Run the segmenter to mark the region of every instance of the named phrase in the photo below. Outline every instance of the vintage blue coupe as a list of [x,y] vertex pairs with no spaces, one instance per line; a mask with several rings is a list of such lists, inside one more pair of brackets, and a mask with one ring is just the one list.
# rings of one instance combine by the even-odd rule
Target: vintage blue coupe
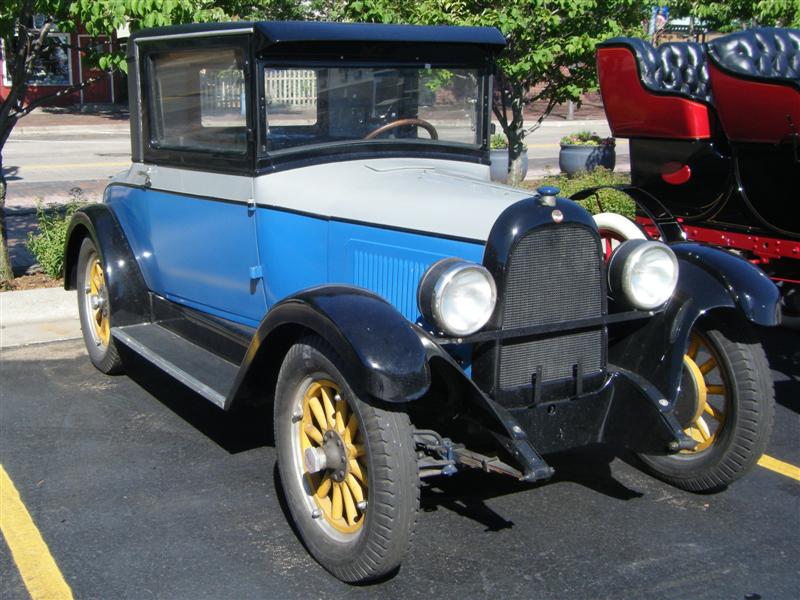
[[[766,445],[772,425],[773,395],[769,368],[751,324],[775,325],[780,317],[778,290],[757,268],[730,254],[694,243],[633,240],[620,243],[606,262],[597,226],[588,212],[550,187],[532,193],[489,181],[490,106],[494,57],[505,41],[496,29],[312,23],[240,22],[150,29],[133,35],[128,48],[133,165],[108,185],[103,202],[76,213],[66,244],[66,288],[76,289],[83,333],[91,361],[104,373],[120,372],[126,351],[139,355],[226,411],[247,402],[271,404],[278,462],[285,497],[303,544],[326,569],[348,583],[372,580],[399,568],[418,513],[420,480],[472,467],[537,482],[554,474],[543,456],[600,442],[636,452],[649,472],[679,487],[700,492],[723,488],[753,465]],[[644,194],[629,189],[669,241],[680,228]]]

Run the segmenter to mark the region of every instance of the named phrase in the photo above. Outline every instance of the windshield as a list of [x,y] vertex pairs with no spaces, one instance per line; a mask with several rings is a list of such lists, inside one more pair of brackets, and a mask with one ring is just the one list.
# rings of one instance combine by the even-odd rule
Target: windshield
[[273,153],[297,148],[348,143],[354,140],[372,140],[381,144],[413,143],[459,145],[475,148],[483,144],[482,125],[484,75],[476,69],[448,69],[427,66],[423,68],[360,67],[266,68],[264,74],[267,132],[267,150]]

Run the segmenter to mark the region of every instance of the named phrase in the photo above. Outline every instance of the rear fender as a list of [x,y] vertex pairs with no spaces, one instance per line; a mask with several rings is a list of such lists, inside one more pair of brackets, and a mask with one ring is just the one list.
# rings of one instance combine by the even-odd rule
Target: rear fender
[[77,266],[79,251],[84,239],[88,237],[93,240],[105,269],[106,284],[109,294],[109,303],[114,327],[146,322],[150,319],[150,308],[148,296],[148,290],[136,260],[124,232],[110,207],[104,204],[92,204],[77,211],[73,216],[68,227],[64,255],[64,286],[66,290],[77,289]]

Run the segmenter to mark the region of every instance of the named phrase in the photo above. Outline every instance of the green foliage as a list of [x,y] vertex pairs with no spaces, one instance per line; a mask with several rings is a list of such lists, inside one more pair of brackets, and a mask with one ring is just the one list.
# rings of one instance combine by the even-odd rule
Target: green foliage
[[82,206],[81,202],[74,199],[69,203],[61,208],[51,204],[47,209],[40,201],[37,206],[38,233],[28,233],[27,246],[48,276],[52,278],[59,278],[63,276],[64,260],[64,251],[69,222],[73,214]]
[[615,146],[615,141],[613,137],[604,138],[595,133],[588,130],[584,130],[570,134],[561,138],[560,143],[564,145],[595,146],[606,145]]
[[670,4],[671,13],[675,17],[691,16],[705,24],[710,30],[727,31],[756,26],[800,27],[800,0],[729,0],[722,2],[716,1],[679,0]]
[[504,149],[508,149],[508,141],[505,135],[501,134],[493,134],[490,139],[490,149],[495,150]]
[[[568,197],[577,192],[591,187],[630,184],[630,178],[628,174],[613,172],[601,167],[589,172],[581,172],[571,177],[565,175],[549,176],[537,181],[526,181],[524,187],[534,189],[544,185],[560,187],[560,196]],[[579,203],[592,214],[603,212],[610,212],[617,213],[632,219],[635,215],[635,204],[627,195],[615,190],[600,190],[596,197],[591,197]]]
[[[491,136],[489,145],[491,150],[508,149],[509,147],[509,143],[507,138],[503,133],[498,133]],[[527,150],[527,144],[523,144],[523,150]]]
[[[494,112],[508,140],[513,173],[524,147],[524,137],[533,131],[557,104],[570,100],[580,102],[582,92],[597,88],[594,53],[598,43],[614,36],[642,34],[641,23],[649,3],[639,0],[505,0],[415,0],[399,3],[394,0],[344,0],[338,9],[327,13],[346,20],[376,22],[439,25],[493,26],[499,29],[507,40],[507,46],[498,58]],[[534,123],[526,128],[523,115],[526,104],[543,100],[543,109]]]

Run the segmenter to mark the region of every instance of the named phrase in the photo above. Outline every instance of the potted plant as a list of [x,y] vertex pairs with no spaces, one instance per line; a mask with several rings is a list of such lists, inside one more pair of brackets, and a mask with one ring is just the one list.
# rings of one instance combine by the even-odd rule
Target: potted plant
[[[492,180],[503,183],[507,183],[509,166],[508,141],[505,135],[501,134],[496,134],[491,136],[490,141],[490,174]],[[524,178],[528,169],[528,163],[527,148],[524,148],[521,156],[522,160],[522,178]]]
[[560,140],[559,167],[562,172],[571,175],[581,171],[591,171],[600,166],[613,170],[615,163],[615,141],[613,137],[603,138],[592,132],[585,130],[567,135]]

